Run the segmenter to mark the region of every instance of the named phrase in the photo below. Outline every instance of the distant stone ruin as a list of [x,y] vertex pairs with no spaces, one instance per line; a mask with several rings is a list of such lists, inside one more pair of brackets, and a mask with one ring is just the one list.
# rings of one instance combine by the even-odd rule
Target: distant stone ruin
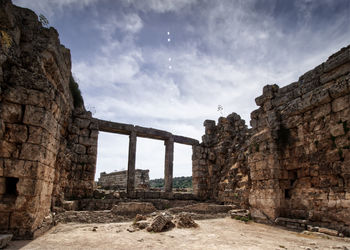
[[[100,173],[100,178],[99,178],[97,183],[98,187],[105,189],[122,190],[126,190],[127,186],[127,171],[125,170],[123,171],[117,171],[109,173],[103,172]],[[148,190],[149,188],[149,170],[136,169],[135,172],[135,184],[136,189],[143,189]]]
[[[238,115],[233,113],[227,117],[220,117],[218,123],[208,120],[204,122],[205,132],[201,144],[196,140],[156,129],[100,120],[92,117],[85,109],[76,86],[72,81],[70,51],[60,44],[57,31],[53,28],[44,28],[33,11],[14,6],[10,0],[0,0],[0,233],[12,233],[16,239],[34,238],[46,231],[53,224],[52,217],[54,211],[93,209],[105,210],[125,199],[151,199],[161,210],[172,203],[191,202],[195,200],[211,200],[220,203],[234,205],[249,210],[253,220],[268,223],[295,223],[300,228],[319,226],[334,229],[350,237],[350,50],[350,46],[342,49],[333,55],[325,62],[300,77],[298,81],[281,88],[276,85],[268,85],[263,88],[263,94],[255,100],[259,108],[251,113],[250,129]],[[94,187],[98,137],[99,131],[129,135],[129,146],[126,192],[101,194]],[[135,164],[137,136],[164,141],[165,149],[164,173],[165,190],[161,192],[137,190]],[[192,146],[192,170],[193,194],[179,194],[172,190],[174,142]]]

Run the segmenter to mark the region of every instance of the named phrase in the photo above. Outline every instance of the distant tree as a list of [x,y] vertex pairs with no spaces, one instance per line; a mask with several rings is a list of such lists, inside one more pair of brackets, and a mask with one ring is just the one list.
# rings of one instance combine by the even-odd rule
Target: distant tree
[[222,105],[218,105],[217,111],[220,112],[221,115],[223,115],[223,111],[222,113],[223,109],[223,106]]
[[[174,177],[173,180],[173,188],[192,188],[192,178],[191,176],[187,177],[183,177],[183,176],[181,177]],[[160,179],[156,179],[150,180],[150,186],[154,188],[160,188],[164,187],[164,179],[162,178],[158,178]]]

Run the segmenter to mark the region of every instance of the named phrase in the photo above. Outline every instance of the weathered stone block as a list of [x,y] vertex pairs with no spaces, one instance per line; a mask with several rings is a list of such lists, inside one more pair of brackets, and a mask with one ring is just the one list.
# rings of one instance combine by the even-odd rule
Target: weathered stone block
[[25,177],[32,176],[34,179],[36,176],[37,162],[28,161],[13,159],[5,159],[4,162],[4,172],[5,176],[20,177]]
[[4,122],[12,123],[16,123],[21,122],[22,116],[22,106],[18,104],[8,103],[5,102],[1,103],[0,109],[1,117]]
[[96,146],[97,144],[97,140],[96,138],[92,138],[81,136],[79,136],[79,143],[85,146]]
[[28,136],[28,131],[26,126],[25,125],[13,124],[7,124],[6,127],[7,128],[7,132],[5,138],[7,141],[11,142],[22,143],[26,141]]
[[43,182],[42,180],[31,179],[25,178],[20,178],[18,183],[17,184],[17,190],[19,195],[30,196],[32,196],[39,195],[42,190]]
[[90,155],[97,155],[97,146],[90,146],[89,148],[88,146],[87,153]]
[[348,80],[344,77],[341,78],[336,80],[334,84],[332,84],[329,88],[329,92],[332,98],[334,99],[346,94],[349,93],[350,89],[349,91]]
[[98,138],[99,131],[97,130],[91,130],[90,137],[93,138]]
[[74,151],[78,154],[82,155],[86,153],[86,147],[82,145],[79,144],[75,144],[74,147]]
[[51,113],[47,111],[43,108],[38,107],[29,105],[26,105],[23,121],[23,123],[30,125],[38,126],[44,128],[51,134],[55,136],[57,132],[58,126],[57,121],[56,121]]
[[323,84],[331,81],[332,80],[337,79],[337,78],[342,76],[350,72],[349,68],[350,70],[350,63],[346,63],[336,68],[329,72],[322,74],[320,78],[320,82]]
[[74,123],[77,127],[82,129],[83,128],[88,128],[90,124],[91,120],[89,119],[75,118],[74,121]]
[[5,96],[5,100],[6,100],[13,103],[37,106],[42,107],[49,107],[49,96],[44,93],[43,92],[18,86],[18,87],[14,88],[10,88],[6,91]]
[[349,107],[350,100],[348,99],[350,98],[347,94],[347,96],[345,96],[335,99],[332,103],[332,111],[334,112],[338,112],[348,107]]
[[29,143],[25,143],[22,145],[22,149],[20,155],[20,159],[24,160],[37,161],[42,161],[42,160],[45,156],[46,150],[42,146],[34,144]]
[[336,137],[344,134],[345,133],[344,130],[343,125],[342,123],[338,123],[336,124],[332,124],[334,125],[330,126],[330,132],[332,136]]

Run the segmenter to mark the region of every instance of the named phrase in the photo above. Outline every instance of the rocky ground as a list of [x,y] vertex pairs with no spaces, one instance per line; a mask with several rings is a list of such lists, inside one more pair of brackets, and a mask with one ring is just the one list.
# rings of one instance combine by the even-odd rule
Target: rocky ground
[[53,228],[42,236],[32,241],[12,241],[7,249],[350,249],[350,240],[347,238],[334,237],[317,233],[313,233],[309,232],[299,233],[272,226],[262,224],[258,224],[251,221],[247,222],[236,220],[227,217],[221,218],[201,220],[195,220],[199,227],[187,228],[181,228],[175,227],[167,231],[158,233],[149,232],[145,229],[141,230],[129,230],[134,228],[132,222],[107,223],[103,224],[86,224],[76,223],[60,224]]

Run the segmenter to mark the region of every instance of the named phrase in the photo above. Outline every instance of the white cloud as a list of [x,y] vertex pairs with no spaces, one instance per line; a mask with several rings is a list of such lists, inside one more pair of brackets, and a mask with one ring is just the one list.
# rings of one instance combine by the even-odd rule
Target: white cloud
[[153,11],[158,13],[162,13],[171,11],[176,12],[183,11],[185,8],[190,6],[197,2],[197,0],[146,0],[148,1],[140,0],[123,0],[124,4],[129,6],[133,6],[135,9],[146,12],[149,11]]
[[[300,75],[321,63],[331,54],[347,44],[350,39],[350,28],[343,28],[350,21],[348,16],[338,14],[327,18],[320,29],[314,15],[317,8],[331,7],[334,1],[318,1],[294,0],[295,9],[292,16],[296,19],[284,18],[278,19],[274,13],[276,6],[265,6],[264,11],[257,11],[254,0],[236,1],[223,0],[217,1],[176,0],[120,0],[124,7],[116,13],[110,12],[106,15],[99,13],[93,28],[100,30],[94,35],[100,35],[103,42],[98,45],[97,52],[88,62],[73,58],[73,71],[79,80],[86,104],[96,108],[98,118],[158,128],[177,134],[199,139],[203,133],[203,120],[208,119],[217,119],[220,114],[217,110],[218,105],[222,105],[225,116],[233,112],[240,114],[249,125],[250,112],[257,108],[254,99],[261,94],[263,85],[276,83],[283,86],[297,80]],[[158,20],[167,19],[164,14],[180,17],[171,32],[172,44],[168,45],[164,37],[164,45],[145,44],[137,38],[147,28],[148,22],[155,14]],[[33,1],[16,0],[19,2],[50,10],[76,6],[80,7],[90,5],[97,0]],[[146,157],[153,152],[160,152],[160,148],[145,142],[145,146],[140,147],[140,159],[144,159],[146,166],[152,166],[152,160]],[[99,146],[99,152],[105,152],[103,159],[111,161],[105,165],[111,165],[113,152],[106,136],[102,136],[107,144]],[[181,160],[187,158],[186,153],[179,153],[179,160],[181,166],[189,165]],[[121,150],[117,157],[118,163],[127,154]],[[177,37],[177,30],[184,32],[188,37]],[[151,24],[160,26],[151,28],[164,29],[163,23]],[[160,162],[163,158],[163,152],[155,156]],[[163,169],[156,169],[158,177],[162,175]],[[172,70],[168,69],[170,56]]]
[[[138,14],[134,13],[118,13],[118,15],[111,16],[105,17],[105,18],[104,22],[100,23],[102,22],[95,23],[95,27],[103,32],[104,38],[104,39],[108,40],[113,41],[113,34],[119,30],[119,31],[123,31],[128,33],[130,34],[125,34],[128,36],[138,32],[142,29],[143,25],[143,24],[142,20]],[[124,41],[126,38],[125,36]]]
[[17,5],[31,9],[37,13],[38,14],[43,14],[47,16],[49,18],[56,14],[62,11],[66,8],[72,8],[81,9],[92,4],[96,3],[98,0],[37,0],[33,1],[23,0],[13,0],[13,3]]

